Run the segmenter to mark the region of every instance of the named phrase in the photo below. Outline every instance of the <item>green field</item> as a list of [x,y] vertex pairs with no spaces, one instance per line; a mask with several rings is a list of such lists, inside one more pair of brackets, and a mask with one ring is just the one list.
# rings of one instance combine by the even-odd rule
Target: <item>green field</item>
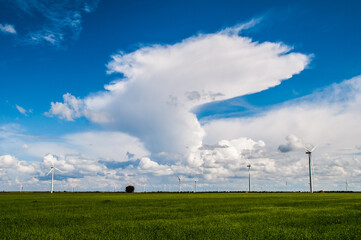
[[128,194],[116,193],[0,193],[0,239],[361,239],[361,193],[201,193],[144,193]]

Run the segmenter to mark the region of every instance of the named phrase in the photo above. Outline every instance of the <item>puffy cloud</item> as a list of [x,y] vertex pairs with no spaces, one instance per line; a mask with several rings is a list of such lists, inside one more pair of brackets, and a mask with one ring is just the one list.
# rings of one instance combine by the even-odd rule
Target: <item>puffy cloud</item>
[[[358,107],[361,103],[361,76],[344,81],[302,98],[273,107],[266,111],[253,116],[229,119],[220,119],[207,122],[204,126],[206,132],[205,143],[218,141],[222,139],[229,139],[239,136],[245,136],[255,139],[262,139],[268,146],[267,151],[282,164],[277,167],[283,169],[278,175],[294,176],[293,178],[302,179],[302,172],[306,176],[308,164],[307,157],[302,150],[304,145],[308,147],[320,144],[313,154],[313,165],[315,182],[321,182],[328,178],[328,184],[332,182],[337,183],[344,182],[346,177],[351,178],[356,181],[355,177],[360,168],[360,159],[352,153],[358,152],[355,148],[359,143],[359,138],[361,130],[358,126],[361,119],[361,111]],[[287,135],[287,144],[279,145]],[[315,185],[320,188],[327,188],[327,184]],[[277,148],[283,152],[278,154],[275,152]]]
[[43,160],[42,165],[45,170],[45,172],[51,168],[49,167],[53,166],[59,169],[63,174],[73,176],[82,177],[85,175],[95,175],[98,173],[102,173],[105,168],[104,165],[100,164],[97,160],[89,158],[84,157],[80,155],[69,155],[71,154],[66,155],[56,156],[51,154],[47,154],[49,155],[44,156]]
[[10,155],[2,155],[4,156],[0,156],[0,167],[3,168],[7,168],[11,167],[16,166],[16,165],[18,162],[18,160],[14,157]]
[[151,153],[155,154],[163,152],[175,154],[185,154],[200,147],[205,133],[192,109],[201,104],[265,90],[276,85],[302,71],[310,60],[309,56],[292,52],[289,47],[281,43],[273,43],[269,42],[259,43],[238,35],[238,29],[242,26],[238,26],[232,31],[228,30],[210,34],[201,34],[171,45],[155,45],[144,47],[130,53],[119,53],[112,56],[112,60],[107,64],[109,74],[121,74],[124,78],[105,86],[106,91],[91,95],[81,100],[83,106],[80,111],[74,108],[68,100],[77,98],[67,95],[63,103],[53,103],[49,113],[70,121],[81,115],[94,122],[100,123],[108,129],[125,132],[139,139]]
[[163,165],[158,164],[158,163],[153,161],[146,157],[145,157],[141,159],[139,165],[138,164],[138,169],[142,172],[148,172],[158,176],[165,175],[169,175],[174,174],[172,170],[169,166]]
[[[227,140],[222,140],[213,146],[209,145],[202,146],[197,150],[191,153],[188,158],[188,161],[191,166],[198,167],[202,173],[201,175],[208,180],[222,179],[232,177],[240,177],[245,169],[247,164],[251,162],[254,163],[265,157],[262,154],[265,144],[263,141],[256,141],[246,138],[237,138],[239,139]],[[272,164],[272,160],[267,163],[267,165]]]
[[10,24],[0,24],[0,32],[7,34],[15,34],[17,33],[14,26]]
[[29,163],[25,161],[20,161],[15,157],[11,155],[3,155],[1,156],[0,157],[0,169],[2,168],[7,170],[7,172],[14,172],[22,174],[24,173],[27,174],[32,174],[36,172],[35,167],[33,163]]
[[36,170],[34,166],[32,166],[34,165],[25,161],[19,161],[17,164],[17,171],[21,172],[20,173],[33,174],[37,171]]
[[68,93],[63,95],[63,103],[57,102],[55,103],[51,102],[51,108],[49,112],[45,114],[50,116],[55,115],[62,119],[66,119],[68,121],[73,121],[75,117],[76,118],[82,116],[81,112],[83,107],[83,101],[80,99],[75,98],[75,97]]
[[304,149],[305,145],[301,139],[300,140],[297,136],[290,134],[292,135],[290,135],[286,137],[287,143],[285,144],[280,145],[278,148],[279,151],[284,152],[288,152],[296,150]]

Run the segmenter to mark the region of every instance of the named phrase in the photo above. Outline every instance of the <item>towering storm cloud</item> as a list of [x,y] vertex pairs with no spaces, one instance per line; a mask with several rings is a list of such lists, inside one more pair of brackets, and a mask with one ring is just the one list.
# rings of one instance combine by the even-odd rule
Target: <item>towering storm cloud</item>
[[105,91],[91,95],[83,99],[79,99],[69,94],[64,94],[64,102],[53,103],[48,115],[56,115],[63,119],[70,120],[83,116],[102,125],[108,129],[121,131],[138,138],[152,154],[164,153],[186,154],[199,148],[205,135],[204,131],[192,109],[197,106],[206,103],[261,91],[280,84],[282,80],[288,79],[302,71],[310,61],[310,57],[303,54],[291,52],[291,48],[281,43],[266,42],[262,43],[255,42],[248,38],[240,36],[238,30],[242,29],[242,25],[212,34],[200,34],[171,45],[153,45],[141,48],[133,52],[127,53],[121,52],[111,56],[111,60],[107,65],[108,73],[114,75],[119,74],[119,79],[106,86]]

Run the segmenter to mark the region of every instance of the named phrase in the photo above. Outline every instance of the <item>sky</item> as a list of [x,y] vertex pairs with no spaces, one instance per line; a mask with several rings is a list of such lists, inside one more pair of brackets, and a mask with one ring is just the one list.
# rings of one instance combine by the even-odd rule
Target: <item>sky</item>
[[47,175],[52,165],[61,170],[55,173],[54,191],[122,191],[128,185],[134,185],[137,191],[177,191],[179,175],[182,191],[193,191],[195,180],[199,191],[248,191],[248,166],[250,163],[251,185],[254,191],[309,191],[308,158],[304,148],[317,147],[312,154],[313,187],[315,191],[361,190],[361,108],[361,46],[361,20],[359,16],[361,5],[360,1],[237,1],[233,0],[213,1],[70,0],[60,1],[36,0],[0,0],[0,191],[18,191],[22,185],[24,191],[49,191],[51,175]]

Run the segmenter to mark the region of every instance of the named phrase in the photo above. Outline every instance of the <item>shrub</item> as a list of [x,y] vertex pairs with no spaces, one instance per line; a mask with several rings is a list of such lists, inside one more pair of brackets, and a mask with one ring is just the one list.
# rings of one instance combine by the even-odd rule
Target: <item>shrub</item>
[[125,190],[126,190],[127,193],[133,193],[135,188],[133,187],[135,186],[130,185],[128,186],[127,186]]

